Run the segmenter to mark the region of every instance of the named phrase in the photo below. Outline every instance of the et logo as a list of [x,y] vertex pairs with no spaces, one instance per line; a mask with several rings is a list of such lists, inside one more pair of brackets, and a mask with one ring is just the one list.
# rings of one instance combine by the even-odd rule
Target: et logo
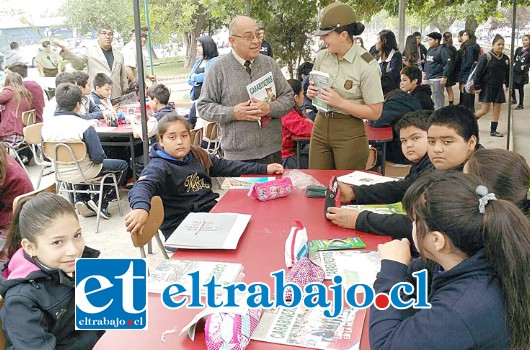
[[76,310],[75,315],[75,328],[79,330],[90,330],[127,329],[132,330],[147,329],[147,265],[145,259],[80,259],[76,260],[75,295]]

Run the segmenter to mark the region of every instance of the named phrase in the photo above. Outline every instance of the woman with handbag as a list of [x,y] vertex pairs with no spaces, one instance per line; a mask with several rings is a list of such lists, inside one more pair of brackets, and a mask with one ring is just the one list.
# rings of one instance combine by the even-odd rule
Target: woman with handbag
[[528,74],[530,66],[530,35],[527,34],[522,37],[522,44],[523,46],[516,49],[514,57],[515,57],[513,65],[514,65],[513,78],[513,86],[511,94],[512,98],[512,103],[516,105],[516,100],[515,91],[518,90],[519,92],[519,103],[515,109],[519,110],[523,109],[524,99],[524,85],[529,84],[529,76]]
[[474,66],[478,60],[481,50],[480,46],[476,43],[476,39],[473,31],[465,30],[462,34],[462,44],[458,52],[460,59],[460,69],[458,77],[460,92],[460,105],[461,105],[470,109],[474,112],[475,96],[473,91],[468,92],[465,89],[466,84]]
[[[213,62],[217,59],[218,55],[217,45],[210,36],[203,36],[197,39],[197,54],[198,58],[195,63],[188,78],[188,83],[191,87],[190,96],[191,101],[195,101],[199,98],[203,82],[207,71]],[[196,113],[196,104],[194,103],[191,108],[188,118],[190,125],[194,128],[197,120]]]

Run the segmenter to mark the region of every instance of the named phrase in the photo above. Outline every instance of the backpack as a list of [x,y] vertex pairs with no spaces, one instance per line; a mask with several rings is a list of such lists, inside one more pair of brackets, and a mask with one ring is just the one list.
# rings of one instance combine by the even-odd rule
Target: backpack
[[[474,93],[474,88],[473,88],[475,76],[476,76],[476,72],[478,64],[477,63],[479,62],[475,62],[472,67],[472,70],[466,82],[465,89],[466,92],[472,94],[470,93]],[[487,61],[485,68],[488,67],[489,64],[491,60],[491,54],[492,53],[489,52],[485,53]],[[481,47],[481,51],[482,53],[482,49]]]

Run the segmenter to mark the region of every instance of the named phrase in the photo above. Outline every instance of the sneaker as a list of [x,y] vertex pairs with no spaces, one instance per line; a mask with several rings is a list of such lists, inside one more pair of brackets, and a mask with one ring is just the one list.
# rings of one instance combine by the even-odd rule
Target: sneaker
[[516,99],[512,98],[511,101],[512,104],[516,104],[517,103]]
[[515,107],[515,110],[520,110],[524,109],[523,105],[517,105],[519,106]]
[[503,137],[505,136],[501,133],[497,131],[491,131],[490,134],[490,136],[497,137]]
[[123,189],[128,190],[132,189],[133,188],[135,183],[134,178],[131,177],[127,182],[127,183],[122,186]]
[[95,211],[90,207],[86,201],[78,201],[75,203],[75,207],[81,216],[85,217],[89,217],[96,216],[96,211]]
[[[111,214],[109,213],[108,208],[104,208],[102,207],[100,211],[100,216],[107,220],[111,218]],[[97,214],[98,208],[98,203],[93,200],[89,200],[88,203],[88,204]]]

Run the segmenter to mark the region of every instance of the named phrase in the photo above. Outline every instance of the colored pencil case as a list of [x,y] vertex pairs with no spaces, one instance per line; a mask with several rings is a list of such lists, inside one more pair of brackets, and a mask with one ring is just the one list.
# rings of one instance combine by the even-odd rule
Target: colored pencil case
[[248,193],[248,196],[252,196],[261,201],[266,201],[278,198],[285,197],[291,194],[293,190],[292,182],[290,178],[284,178],[262,183],[255,183]]
[[[308,257],[304,257],[296,262],[291,269],[285,276],[285,283],[293,283],[299,286],[303,290],[306,285],[317,282],[320,283],[324,281],[325,277],[325,273],[323,268],[313,263]],[[291,288],[285,289],[285,300],[288,301],[292,300],[292,292]]]
[[257,326],[261,317],[262,309],[250,309],[243,315],[235,313],[230,313],[220,312],[211,314],[207,317],[205,325],[205,342],[207,350],[221,350],[225,349],[242,350],[248,346],[252,333]]

